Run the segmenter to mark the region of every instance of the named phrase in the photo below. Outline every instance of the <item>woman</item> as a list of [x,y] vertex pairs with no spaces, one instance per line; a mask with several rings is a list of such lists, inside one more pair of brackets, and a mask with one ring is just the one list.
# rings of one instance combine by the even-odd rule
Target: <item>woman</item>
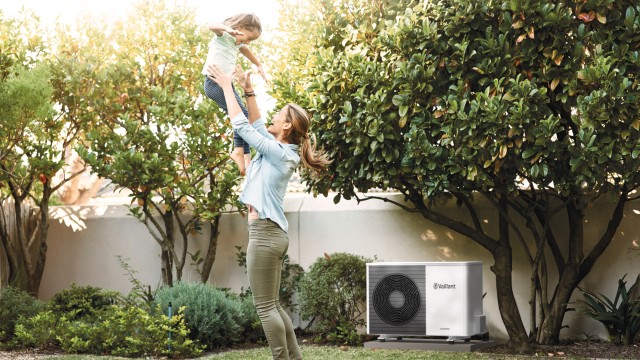
[[[301,161],[305,167],[316,173],[324,171],[328,162],[322,154],[317,153],[310,141],[308,134],[310,119],[307,113],[298,105],[289,104],[284,107],[273,117],[271,125],[267,128],[260,115],[255,96],[246,96],[249,119],[245,117],[234,95],[230,77],[213,64],[208,67],[210,78],[223,89],[232,125],[239,135],[257,151],[257,155],[251,162],[246,172],[245,186],[240,198],[249,208],[249,243],[247,251],[247,271],[254,302],[269,344],[274,359],[302,359],[291,320],[279,304],[279,292],[283,260],[288,248],[288,224],[284,214],[283,202],[288,182]],[[240,84],[246,94],[254,94],[249,74],[239,74]]]

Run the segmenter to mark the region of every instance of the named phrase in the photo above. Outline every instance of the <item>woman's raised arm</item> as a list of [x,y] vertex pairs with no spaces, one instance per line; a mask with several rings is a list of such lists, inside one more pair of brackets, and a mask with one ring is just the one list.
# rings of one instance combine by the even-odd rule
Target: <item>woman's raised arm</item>
[[255,94],[251,80],[251,71],[242,71],[241,67],[237,66],[235,75],[240,85],[243,89],[245,96],[248,110],[249,114],[249,121],[252,125],[253,122],[261,117],[260,111],[257,102]]

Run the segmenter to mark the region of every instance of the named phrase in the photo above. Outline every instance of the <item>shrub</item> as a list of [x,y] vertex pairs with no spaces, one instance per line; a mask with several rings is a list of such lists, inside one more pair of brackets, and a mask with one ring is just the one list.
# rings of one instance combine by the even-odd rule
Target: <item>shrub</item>
[[54,295],[48,304],[49,308],[58,316],[64,316],[72,320],[77,320],[86,317],[92,317],[104,309],[116,303],[122,297],[118,292],[105,290],[97,287],[87,286],[79,286],[72,284],[70,289],[66,289]]
[[229,298],[224,291],[207,284],[196,283],[176,282],[173,287],[162,287],[156,291],[154,298],[156,302],[166,314],[170,302],[174,309],[185,307],[185,321],[191,332],[191,338],[196,339],[201,343],[211,349],[227,346],[240,341],[243,328],[243,314],[240,301]]
[[584,299],[577,300],[577,303],[583,305],[576,308],[576,312],[590,317],[602,323],[605,327],[609,336],[610,340],[617,344],[631,345],[640,331],[640,275],[637,277],[635,282],[628,291],[626,287],[625,274],[622,278],[618,280],[618,287],[617,292],[613,301],[604,295],[594,293],[579,287],[579,289],[583,294]]
[[14,335],[16,324],[20,318],[28,318],[38,313],[43,307],[43,303],[24,291],[13,287],[7,287],[0,290],[0,347],[6,346],[7,347],[11,346],[10,342]]
[[121,307],[113,305],[105,309],[91,321],[89,316],[78,320],[71,320],[64,316],[57,318],[54,312],[50,310],[37,315],[16,325],[16,338],[20,345],[34,347],[44,347],[52,345],[59,345],[66,353],[86,353],[133,357],[152,356],[192,357],[202,354],[202,347],[188,338],[189,331],[185,324],[184,317],[181,309],[170,319],[159,310],[149,313],[140,308],[131,306]]
[[181,308],[169,319],[167,315],[161,313],[159,309],[151,314],[138,307],[122,307],[112,306],[106,318],[102,321],[93,325],[86,323],[67,323],[63,336],[58,336],[63,349],[68,352],[79,352],[104,353],[116,356],[134,357],[149,356],[196,356],[202,353],[201,347],[188,338],[189,331],[184,320],[184,315]]
[[30,317],[23,317],[16,323],[15,334],[15,339],[16,343],[23,347],[29,347],[44,348],[57,345],[56,337],[58,320],[55,314],[51,310],[47,310]]
[[241,309],[243,316],[243,322],[242,339],[246,342],[255,343],[260,342],[264,342],[266,339],[260,320],[253,302],[252,295],[248,295],[240,299],[241,305]]
[[329,256],[317,259],[311,266],[300,282],[300,294],[301,316],[312,321],[319,319],[317,330],[326,335],[328,340],[354,345],[360,343],[360,338],[357,334],[357,329],[365,324],[362,317],[366,309],[366,263],[375,260],[344,253],[336,253]]

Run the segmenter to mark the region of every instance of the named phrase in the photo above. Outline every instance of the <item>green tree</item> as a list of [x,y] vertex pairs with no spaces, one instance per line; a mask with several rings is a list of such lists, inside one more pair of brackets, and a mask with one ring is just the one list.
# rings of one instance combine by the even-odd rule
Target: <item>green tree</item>
[[[298,14],[283,18],[281,26],[291,50],[282,53],[274,82],[277,99],[297,102],[312,110],[315,130],[333,160],[330,176],[318,180],[308,179],[309,188],[318,193],[337,192],[336,203],[342,198],[362,201],[378,197],[357,194],[373,188],[397,189],[409,203],[396,205],[470,238],[492,254],[499,308],[513,348],[527,351],[530,339],[543,344],[556,344],[571,295],[614,238],[627,202],[638,199],[640,152],[639,82],[640,64],[640,5],[635,1],[592,0],[576,1],[479,1],[457,0],[415,1],[344,1],[314,0],[304,4],[283,1],[283,11]],[[523,247],[531,268],[531,321],[527,335],[512,289],[512,248]],[[597,198],[613,199],[613,209],[598,211],[610,221],[593,246],[585,246],[584,216]],[[482,223],[475,197],[487,200],[498,220],[498,232],[491,231]],[[435,199],[453,199],[467,214],[456,219],[436,206]],[[565,237],[550,226],[551,220],[560,218],[569,226]],[[297,47],[306,49],[298,56]]]
[[54,111],[52,104],[53,90],[50,79],[50,70],[46,62],[47,45],[40,22],[32,13],[26,12],[15,18],[5,18],[0,14],[0,179],[2,207],[0,222],[1,254],[6,258],[8,269],[7,283],[37,295],[46,261],[49,206],[52,195],[66,180],[54,181],[53,177],[63,166],[68,155],[65,149],[73,140],[76,134],[73,126],[65,126]]
[[95,126],[87,131],[87,144],[78,151],[95,173],[110,180],[120,188],[129,190],[132,198],[131,213],[145,225],[161,248],[162,278],[165,284],[172,285],[175,277],[180,281],[187,258],[190,236],[200,231],[204,222],[209,222],[211,228],[208,248],[201,269],[202,281],[207,281],[215,256],[220,215],[237,203],[238,174],[228,163],[230,127],[222,112],[202,95],[203,78],[201,73],[207,42],[203,36],[203,28],[196,24],[194,10],[180,6],[168,7],[163,0],[137,2],[130,16],[114,25],[111,31],[96,31],[97,40],[91,33],[81,38],[91,40],[82,46],[92,46],[96,42],[105,46],[103,50],[91,53],[89,57],[72,57],[73,61],[82,62],[82,66],[73,65],[82,73],[73,77],[80,79],[68,93],[67,103],[73,105],[77,93],[88,94],[78,112],[93,117]]

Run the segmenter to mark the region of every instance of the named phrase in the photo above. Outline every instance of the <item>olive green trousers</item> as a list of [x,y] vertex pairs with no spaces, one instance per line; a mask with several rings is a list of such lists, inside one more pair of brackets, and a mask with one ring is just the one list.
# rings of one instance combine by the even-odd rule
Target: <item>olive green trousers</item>
[[281,306],[279,300],[279,293],[281,278],[281,273],[284,257],[287,252],[289,242],[287,234],[274,222],[268,219],[257,219],[251,221],[249,225],[249,241],[246,258],[248,278],[253,296],[253,300],[274,359],[288,360],[293,359],[297,360],[302,358],[291,320]]

